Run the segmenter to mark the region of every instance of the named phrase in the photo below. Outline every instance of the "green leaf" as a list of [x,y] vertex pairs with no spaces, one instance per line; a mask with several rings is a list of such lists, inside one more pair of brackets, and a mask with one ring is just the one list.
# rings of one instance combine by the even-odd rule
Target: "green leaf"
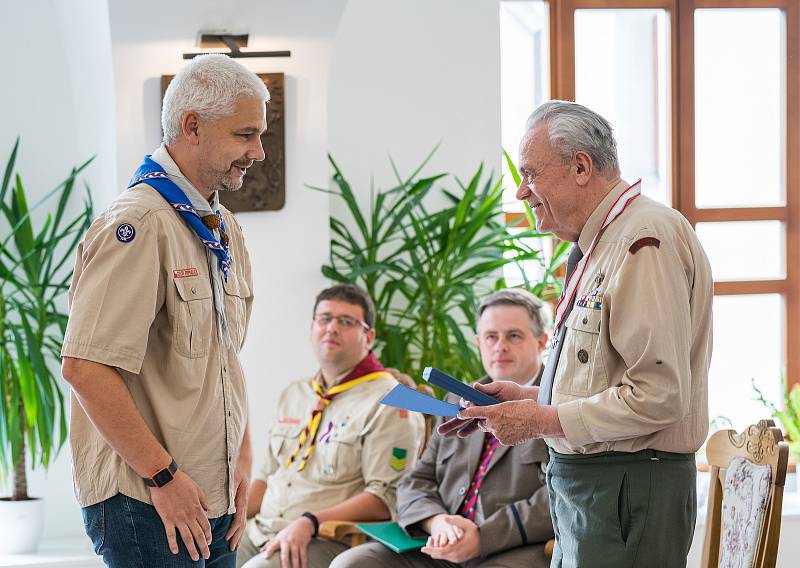
[[19,391],[24,407],[27,428],[32,428],[35,424],[38,407],[37,387],[35,374],[28,358],[32,355],[26,351],[24,343],[24,332],[16,326],[12,326],[11,330],[14,340],[17,357],[15,362],[19,384]]
[[16,140],[5,169],[2,180],[2,185],[0,185],[0,202],[4,201],[6,192],[9,186],[9,182],[12,176],[20,141],[19,136]]
[[515,186],[519,186],[522,180],[518,170],[516,166],[506,150],[503,148],[503,153],[507,166],[508,167],[515,185]]

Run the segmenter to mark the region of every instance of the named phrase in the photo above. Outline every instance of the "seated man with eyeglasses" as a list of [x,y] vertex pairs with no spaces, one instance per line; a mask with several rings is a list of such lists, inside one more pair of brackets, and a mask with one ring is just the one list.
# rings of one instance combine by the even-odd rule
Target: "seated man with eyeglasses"
[[312,377],[292,383],[279,396],[277,418],[269,430],[269,450],[263,467],[250,487],[246,529],[236,564],[250,568],[306,566],[310,568],[327,567],[335,556],[348,548],[346,544],[317,537],[319,524],[325,520],[370,521],[389,520],[395,508],[396,482],[406,469],[413,466],[424,438],[424,419],[421,415],[384,406],[378,402],[398,383],[392,374],[383,367],[371,350],[375,337],[375,310],[371,298],[358,287],[346,283],[323,290],[316,298],[310,335],[320,370]]

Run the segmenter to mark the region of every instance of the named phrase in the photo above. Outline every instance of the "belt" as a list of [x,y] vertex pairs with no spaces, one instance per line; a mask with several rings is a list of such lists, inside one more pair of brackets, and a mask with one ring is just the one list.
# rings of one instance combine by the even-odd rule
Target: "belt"
[[589,454],[563,454],[550,449],[550,459],[553,461],[578,465],[583,463],[587,464],[608,463],[621,463],[643,461],[694,461],[695,457],[695,453],[678,453],[647,449],[634,452],[620,452],[614,451]]

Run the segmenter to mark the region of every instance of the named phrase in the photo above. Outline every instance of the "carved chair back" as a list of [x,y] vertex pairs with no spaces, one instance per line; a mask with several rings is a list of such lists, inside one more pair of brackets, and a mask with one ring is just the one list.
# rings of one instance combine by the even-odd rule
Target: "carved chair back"
[[762,420],[750,426],[740,434],[733,430],[719,430],[708,439],[706,451],[711,475],[702,566],[706,568],[716,568],[720,565],[721,544],[726,527],[723,522],[723,508],[724,490],[731,460],[737,457],[743,458],[754,464],[770,466],[769,486],[766,497],[754,555],[754,568],[775,567],[780,531],[782,502],[788,459],[788,447],[781,433],[772,420]]

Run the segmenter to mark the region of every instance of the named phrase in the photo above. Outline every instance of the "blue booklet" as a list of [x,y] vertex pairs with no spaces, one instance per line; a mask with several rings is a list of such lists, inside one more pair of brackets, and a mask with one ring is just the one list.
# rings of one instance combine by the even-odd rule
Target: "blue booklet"
[[423,378],[431,384],[441,388],[479,406],[487,406],[499,404],[500,401],[460,381],[438,369],[431,367],[425,367],[423,374]]
[[383,404],[397,408],[438,416],[449,417],[455,416],[462,408],[457,405],[439,400],[435,398],[401,384],[397,384],[380,402]]

